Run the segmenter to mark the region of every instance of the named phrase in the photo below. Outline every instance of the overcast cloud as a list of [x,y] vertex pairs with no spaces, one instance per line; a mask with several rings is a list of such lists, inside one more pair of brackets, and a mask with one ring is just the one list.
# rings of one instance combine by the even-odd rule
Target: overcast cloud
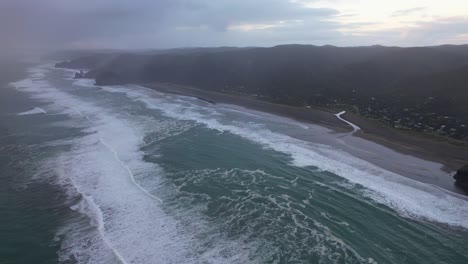
[[[466,16],[449,13],[443,14],[431,13],[430,6],[406,6],[405,1],[395,5],[395,10],[384,10],[388,15],[388,20],[372,18],[373,11],[354,10],[345,5],[356,0],[295,1],[289,0],[126,0],[0,0],[0,44],[3,49],[37,48],[42,49],[87,48],[117,48],[126,49],[159,48],[198,46],[269,46],[288,43],[304,43],[320,45],[330,44],[341,46],[382,44],[402,46],[468,42],[468,21]],[[463,10],[464,6],[457,6],[458,0],[454,0],[454,10]],[[450,6],[450,0],[445,3]]]

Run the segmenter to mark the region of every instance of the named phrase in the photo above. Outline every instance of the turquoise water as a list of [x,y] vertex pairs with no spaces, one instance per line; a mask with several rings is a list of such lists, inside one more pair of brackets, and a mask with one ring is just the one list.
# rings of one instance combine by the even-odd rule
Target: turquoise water
[[60,244],[56,239],[57,227],[63,225],[72,214],[69,207],[73,202],[59,185],[51,184],[50,179],[54,177],[51,170],[41,170],[41,163],[56,152],[67,151],[67,148],[45,146],[46,142],[72,136],[80,132],[65,128],[57,128],[50,126],[51,122],[68,119],[65,115],[46,116],[42,115],[31,115],[17,116],[16,114],[41,104],[31,99],[26,95],[6,86],[8,82],[24,75],[23,65],[13,64],[6,69],[2,67],[0,77],[0,220],[0,263],[55,263],[59,260],[57,253],[60,249]]
[[468,263],[468,201],[428,185],[418,183],[382,169],[327,145],[303,141],[291,136],[292,132],[332,141],[344,136],[331,133],[327,129],[223,105],[213,105],[193,98],[163,94],[136,86],[94,87],[91,80],[71,80],[72,72],[51,68],[48,64],[30,68],[27,78],[4,89],[11,106],[2,108],[2,183],[2,211],[9,212],[1,219],[3,231],[10,239],[1,242],[0,263],[334,263]]

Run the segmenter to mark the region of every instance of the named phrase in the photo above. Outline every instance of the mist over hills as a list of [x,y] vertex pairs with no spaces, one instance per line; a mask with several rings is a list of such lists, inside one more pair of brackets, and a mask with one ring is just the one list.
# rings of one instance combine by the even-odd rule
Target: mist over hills
[[262,100],[297,106],[317,106],[349,109],[367,117],[374,118],[400,129],[406,129],[447,136],[468,141],[468,45],[453,45],[407,48],[378,46],[362,47],[347,47],[296,45],[283,45],[269,48],[234,48],[230,47],[214,48],[180,49],[152,52],[94,54],[59,64],[56,66],[80,69],[91,69],[86,76],[96,79],[97,84],[102,85],[136,83],[165,82],[191,86],[214,91],[252,96]]

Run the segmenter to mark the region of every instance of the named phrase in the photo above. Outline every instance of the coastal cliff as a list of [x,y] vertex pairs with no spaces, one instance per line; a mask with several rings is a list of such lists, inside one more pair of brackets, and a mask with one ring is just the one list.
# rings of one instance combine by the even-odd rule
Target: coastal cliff
[[454,175],[454,179],[456,180],[455,184],[465,191],[468,195],[468,165],[466,165],[458,170],[456,174]]

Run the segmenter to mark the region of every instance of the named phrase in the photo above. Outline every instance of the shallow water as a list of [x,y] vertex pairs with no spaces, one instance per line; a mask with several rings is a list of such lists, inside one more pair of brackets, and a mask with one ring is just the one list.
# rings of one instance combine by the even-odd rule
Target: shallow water
[[19,100],[13,107],[2,109],[2,181],[9,183],[2,192],[5,211],[9,212],[2,226],[14,226],[19,218],[26,223],[6,232],[19,243],[7,243],[9,251],[1,254],[8,263],[29,263],[22,252],[32,251],[38,263],[277,263],[468,263],[468,202],[432,186],[414,181],[378,167],[318,140],[305,141],[291,136],[291,131],[313,138],[326,138],[328,142],[340,140],[340,136],[324,128],[208,103],[193,98],[163,94],[137,86],[94,87],[92,80],[71,80],[72,72],[52,68],[49,64],[29,68],[28,78],[11,84],[8,101]]

